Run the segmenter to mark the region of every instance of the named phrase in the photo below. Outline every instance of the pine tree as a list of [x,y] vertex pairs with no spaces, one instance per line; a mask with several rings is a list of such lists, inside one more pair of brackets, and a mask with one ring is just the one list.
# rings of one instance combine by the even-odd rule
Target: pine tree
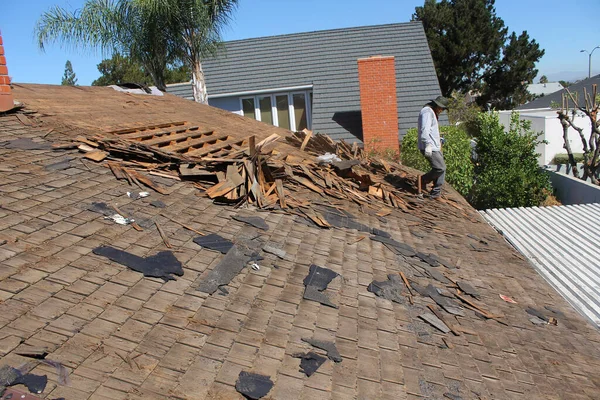
[[65,65],[65,69],[63,77],[60,85],[76,86],[77,84],[77,80],[76,75],[73,71],[72,65],[70,61],[71,60],[67,60]]
[[451,96],[453,92],[467,93],[471,91],[482,94],[477,100],[480,105],[489,105],[496,108],[511,107],[525,101],[527,96],[526,85],[532,82],[537,73],[535,63],[545,54],[534,39],[530,39],[526,31],[517,36],[514,32],[510,34],[502,19],[496,15],[495,0],[425,0],[424,5],[416,8],[412,19],[423,23],[443,95]]

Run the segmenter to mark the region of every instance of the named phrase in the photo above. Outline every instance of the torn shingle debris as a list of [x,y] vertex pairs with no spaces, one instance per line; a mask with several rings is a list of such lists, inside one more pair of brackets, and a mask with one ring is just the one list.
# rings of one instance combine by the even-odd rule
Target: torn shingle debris
[[164,281],[175,280],[173,275],[182,276],[184,272],[181,264],[171,251],[162,251],[153,256],[146,257],[142,257],[129,253],[125,251],[106,246],[102,246],[94,249],[92,253],[106,257],[115,262],[119,263],[128,267],[135,271],[142,273],[145,277],[151,277],[162,278]]
[[428,323],[443,333],[447,333],[450,332],[450,328],[441,320],[436,316],[434,314],[430,313],[427,312],[420,315],[418,317],[424,321]]
[[216,234],[209,234],[209,235],[197,237],[193,240],[194,242],[202,247],[209,248],[207,249],[218,251],[224,254],[228,253],[234,245],[234,243]]
[[235,387],[237,391],[248,399],[257,400],[267,395],[273,386],[273,381],[268,376],[252,373],[245,371],[241,371],[236,382]]
[[336,347],[334,342],[317,340],[318,339],[306,338],[302,338],[301,340],[319,349],[327,351],[327,357],[333,361],[337,363],[341,362],[342,358],[339,352]]
[[304,299],[315,301],[334,308],[338,308],[337,305],[333,304],[327,295],[323,292],[327,287],[331,281],[339,275],[332,270],[312,264],[309,269],[309,273],[305,278],[303,282],[305,286]]
[[368,291],[373,293],[378,296],[397,303],[401,304],[405,303],[406,300],[404,292],[405,285],[401,277],[395,274],[388,274],[388,281],[373,281],[367,288]]
[[327,358],[313,352],[304,353],[294,354],[293,357],[301,359],[300,364],[300,372],[304,373],[308,377],[315,373],[318,369],[327,359]]
[[254,258],[257,257],[253,254],[247,254],[250,252],[245,250],[234,244],[223,258],[202,280],[197,289],[202,292],[210,294],[214,293],[220,286],[228,284],[236,275],[240,273],[246,264]]
[[48,380],[47,375],[38,375],[22,372],[18,369],[5,365],[0,368],[0,386],[4,386],[4,387],[22,384],[32,393],[39,394],[43,392],[46,387]]
[[383,243],[387,247],[396,254],[400,254],[407,257],[412,257],[417,254],[415,250],[410,246],[404,243],[399,242],[393,239],[377,235],[371,235],[369,239]]
[[267,231],[269,230],[269,227],[263,219],[259,217],[253,216],[237,216],[237,215],[232,217],[234,220],[248,224],[255,227],[255,228]]
[[51,144],[48,142],[36,142],[29,138],[20,138],[10,141],[0,142],[0,147],[7,149],[32,150],[48,150],[52,148]]
[[463,281],[458,281],[456,282],[460,290],[464,292],[474,298],[478,299],[480,298],[480,294],[468,283]]

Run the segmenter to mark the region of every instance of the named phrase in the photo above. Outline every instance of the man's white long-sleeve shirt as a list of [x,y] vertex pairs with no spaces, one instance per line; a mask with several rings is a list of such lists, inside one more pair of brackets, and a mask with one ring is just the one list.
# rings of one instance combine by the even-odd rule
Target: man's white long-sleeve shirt
[[432,151],[441,151],[439,127],[437,118],[432,108],[426,105],[420,112],[418,120],[418,146],[419,150],[424,150],[428,144],[432,146]]

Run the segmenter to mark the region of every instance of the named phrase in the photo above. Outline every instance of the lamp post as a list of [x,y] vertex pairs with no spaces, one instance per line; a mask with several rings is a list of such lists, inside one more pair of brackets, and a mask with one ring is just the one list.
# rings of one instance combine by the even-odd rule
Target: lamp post
[[593,50],[592,48],[591,52],[586,50],[580,50],[580,52],[584,52],[589,54],[589,65],[588,78],[591,78],[592,55],[595,50],[599,48],[600,48],[600,44],[599,46],[596,46]]

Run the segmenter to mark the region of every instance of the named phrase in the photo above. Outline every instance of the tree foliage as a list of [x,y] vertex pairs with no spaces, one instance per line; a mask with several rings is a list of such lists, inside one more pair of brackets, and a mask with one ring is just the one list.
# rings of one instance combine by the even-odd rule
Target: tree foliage
[[[167,65],[182,63],[192,69],[196,100],[206,102],[206,91],[201,64],[202,57],[215,53],[221,42],[221,31],[230,18],[237,4],[237,0],[86,0],[82,8],[72,12],[57,6],[53,7],[43,14],[37,23],[35,31],[39,46],[42,50],[47,44],[56,42],[79,49],[100,49],[105,56],[119,53],[142,65],[145,72],[151,76],[154,83],[160,90],[166,90]],[[204,91],[200,94],[196,87],[201,87]]]
[[[148,86],[153,84],[153,80],[150,74],[145,71],[143,65],[119,54],[115,54],[109,59],[102,60],[97,66],[98,70],[102,75],[91,83],[94,86],[104,86],[116,84],[131,83],[137,83]],[[168,66],[165,72],[165,84],[173,83],[186,82],[191,79],[191,74],[188,66]]]
[[546,75],[542,75],[539,80],[539,83],[542,84],[548,83],[548,77],[547,79]]
[[[473,184],[473,165],[471,161],[471,149],[470,138],[463,129],[451,126],[445,126],[440,128],[442,134],[445,140],[443,147],[443,153],[447,168],[446,177],[447,181],[463,196],[467,196],[470,191]],[[430,167],[428,162],[417,148],[417,129],[413,128],[408,130],[402,141],[401,160],[403,164],[422,171],[428,171]]]
[[495,0],[425,0],[424,6],[416,7],[413,19],[421,21],[424,27],[442,91],[447,97],[456,91],[467,93],[471,91],[480,93],[479,104],[499,108],[513,107],[527,100],[526,83],[531,83],[537,74],[535,64],[544,54],[535,40],[530,39],[526,31],[517,36],[514,32],[509,35],[502,19],[495,14]]
[[76,86],[77,84],[77,80],[76,75],[73,70],[72,64],[69,59],[68,61],[67,59],[65,66],[64,74],[62,78],[61,85]]
[[539,206],[550,192],[551,188],[548,175],[539,168],[537,162],[537,155],[535,151],[539,134],[532,131],[530,121],[521,120],[516,112],[511,115],[511,123],[507,132],[500,122],[498,114],[494,113],[481,113],[478,118],[478,133],[476,149],[477,158],[474,169],[475,181],[469,200],[472,205],[478,209]]

